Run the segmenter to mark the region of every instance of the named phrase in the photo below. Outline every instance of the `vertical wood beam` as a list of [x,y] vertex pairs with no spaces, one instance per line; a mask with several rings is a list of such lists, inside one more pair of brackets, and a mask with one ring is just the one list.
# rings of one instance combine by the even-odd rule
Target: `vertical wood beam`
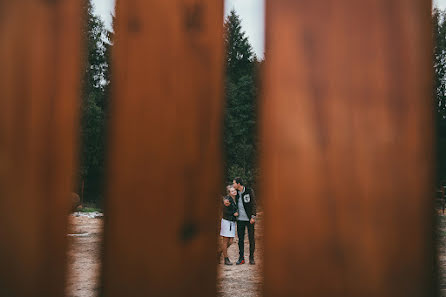
[[215,197],[220,194],[221,176],[223,49],[222,31],[223,11],[223,1],[185,0],[160,1],[150,0],[117,1],[117,26],[113,62],[114,97],[113,102],[110,160],[105,225],[105,249],[103,275],[103,296],[214,296],[216,289],[216,258]]
[[0,1],[0,131],[0,239],[0,296],[41,296],[56,297],[64,295],[65,274],[67,217],[70,206],[70,194],[72,187],[73,166],[75,153],[80,79],[81,25],[81,5],[79,1],[65,0],[54,1],[20,0],[14,1]]
[[427,296],[432,293],[432,229],[433,133],[431,18],[431,0],[341,0],[311,1],[267,0],[267,40],[265,94],[262,104],[262,198],[265,209],[265,296],[365,296],[388,297]]

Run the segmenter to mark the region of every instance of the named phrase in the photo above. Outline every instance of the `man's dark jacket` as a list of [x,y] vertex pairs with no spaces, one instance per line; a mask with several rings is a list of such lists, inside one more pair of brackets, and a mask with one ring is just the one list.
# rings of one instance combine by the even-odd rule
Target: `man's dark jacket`
[[237,202],[238,204],[239,199],[242,199],[243,205],[246,213],[249,219],[250,219],[256,216],[256,199],[255,194],[253,189],[246,187],[245,186],[242,192],[238,191]]

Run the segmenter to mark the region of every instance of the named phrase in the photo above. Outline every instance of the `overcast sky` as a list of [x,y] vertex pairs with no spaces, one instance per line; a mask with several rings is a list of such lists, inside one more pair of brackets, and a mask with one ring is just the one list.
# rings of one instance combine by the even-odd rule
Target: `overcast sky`
[[264,0],[225,0],[225,15],[227,15],[233,8],[242,19],[242,28],[246,33],[250,42],[253,47],[254,51],[258,57],[263,57],[264,55]]
[[[225,0],[225,16],[233,9],[239,14],[242,20],[242,26],[247,35],[250,42],[253,47],[254,51],[258,57],[264,57],[264,0]],[[113,12],[115,0],[92,0],[95,9],[95,13],[99,15],[104,21],[107,28],[111,28],[111,15]],[[445,3],[446,3],[446,0],[438,0]],[[216,0],[208,0],[212,2]]]
[[446,0],[435,0],[433,1],[434,5],[435,6],[442,9],[446,9]]

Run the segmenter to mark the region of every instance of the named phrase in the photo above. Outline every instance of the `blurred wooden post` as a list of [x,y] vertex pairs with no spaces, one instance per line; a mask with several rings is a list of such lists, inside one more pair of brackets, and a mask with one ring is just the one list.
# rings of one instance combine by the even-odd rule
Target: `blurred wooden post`
[[49,1],[28,0],[24,1],[0,1],[0,211],[0,296],[38,296],[59,297],[64,295],[67,214],[71,206],[71,197],[75,141],[76,121],[80,82],[81,6],[80,1],[71,0]]
[[223,14],[223,1],[177,0],[162,1],[148,0],[117,1],[117,27],[113,60],[113,71],[114,92],[111,135],[105,229],[105,251],[103,267],[103,296],[214,296],[216,291],[216,256],[215,200],[221,189],[221,165],[223,54],[222,28]]
[[296,296],[352,296],[400,297],[432,295],[432,189],[433,153],[432,98],[431,0],[371,0],[309,1],[267,0],[267,41],[265,95],[262,104],[262,198],[265,209],[265,297]]

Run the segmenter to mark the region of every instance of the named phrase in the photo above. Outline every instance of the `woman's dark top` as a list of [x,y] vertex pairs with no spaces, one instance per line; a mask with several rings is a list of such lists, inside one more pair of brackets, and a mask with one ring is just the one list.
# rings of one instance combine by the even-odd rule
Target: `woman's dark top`
[[[230,221],[236,221],[236,217],[234,215],[238,210],[238,208],[233,198],[232,197],[228,195],[229,196],[224,197],[222,201],[223,207],[223,219]],[[228,200],[230,201],[230,205],[229,206],[225,206],[224,204],[224,200]]]

